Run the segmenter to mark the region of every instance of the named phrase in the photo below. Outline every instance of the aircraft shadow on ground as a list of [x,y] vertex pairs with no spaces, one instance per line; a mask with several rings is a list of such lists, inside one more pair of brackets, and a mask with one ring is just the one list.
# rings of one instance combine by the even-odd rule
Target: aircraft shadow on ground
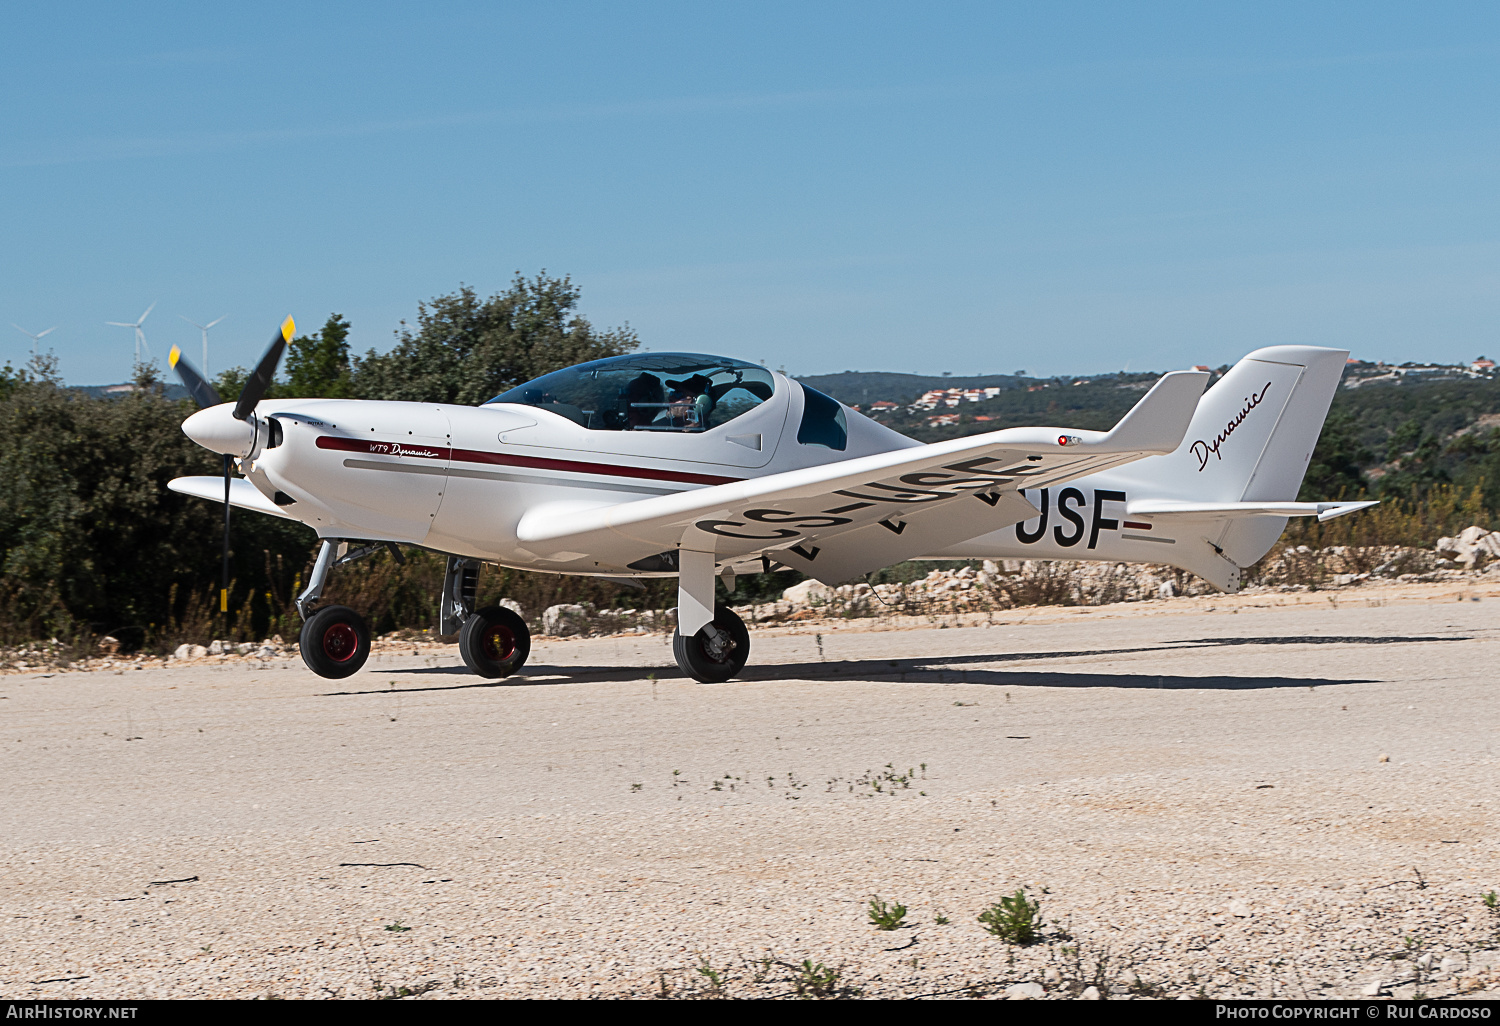
[[[1167,652],[1233,646],[1312,644],[1373,645],[1461,641],[1469,637],[1317,636],[1283,636],[1275,637],[1192,639],[1153,646],[1100,650],[997,653],[888,660],[848,660],[748,665],[736,680],[749,683],[782,680],[851,680],[893,683],[962,683],[994,686],[1101,687],[1148,689],[1253,690],[1377,682],[1369,678],[1208,676],[987,669],[973,664]],[[583,683],[638,682],[652,672],[658,680],[686,679],[675,666],[658,672],[646,667],[560,667],[534,663],[521,675],[501,680],[421,687],[403,687],[325,693],[324,697]],[[461,665],[386,671],[391,673],[465,675],[471,672]]]
[[908,666],[872,668],[868,663],[810,663],[748,668],[741,678],[746,682],[783,679],[822,680],[847,679],[861,681],[910,684],[940,683],[1014,687],[1036,686],[1078,689],[1113,688],[1165,690],[1256,690],[1309,687],[1377,682],[1370,678],[1209,676],[1189,676],[1162,674],[1095,673],[1035,670],[999,670],[972,668],[939,667],[913,660]]

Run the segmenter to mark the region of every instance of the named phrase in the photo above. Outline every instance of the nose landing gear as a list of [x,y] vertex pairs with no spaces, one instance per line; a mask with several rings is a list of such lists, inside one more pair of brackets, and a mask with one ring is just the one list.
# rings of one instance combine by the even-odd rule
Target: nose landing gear
[[320,676],[332,679],[348,677],[362,668],[370,653],[370,633],[364,621],[354,610],[344,606],[330,606],[319,610],[303,624],[299,640],[299,648],[305,664]]
[[[330,606],[314,611],[314,605],[321,596],[328,575],[336,560],[340,541],[324,539],[307,588],[297,597],[296,606],[304,621],[299,637],[299,649],[305,665],[324,678],[343,679],[362,669],[370,654],[370,632],[363,618],[347,606]],[[345,556],[341,563],[360,558],[375,549],[372,545]]]

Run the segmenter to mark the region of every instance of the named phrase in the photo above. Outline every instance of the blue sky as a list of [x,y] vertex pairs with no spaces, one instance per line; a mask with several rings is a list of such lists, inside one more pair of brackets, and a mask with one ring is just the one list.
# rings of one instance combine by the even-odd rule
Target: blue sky
[[179,318],[227,318],[212,334],[211,370],[253,361],[285,313],[314,328],[333,310],[352,320],[354,347],[384,349],[421,300],[466,284],[500,292],[515,272],[569,274],[583,289],[582,311],[598,325],[630,324],[650,348],[726,353],[807,374],[853,369],[1041,374],[1219,365],[1261,345],[1296,342],[1341,346],[1369,359],[1457,360],[1500,353],[1500,6],[1492,4],[547,3],[515,4],[30,5],[8,8],[0,129],[0,360],[24,361],[31,343],[8,322],[50,335],[69,383],[121,381],[130,373],[132,333],[103,322],[133,320],[154,300],[146,338],[159,359],[173,342],[196,355],[199,333]]

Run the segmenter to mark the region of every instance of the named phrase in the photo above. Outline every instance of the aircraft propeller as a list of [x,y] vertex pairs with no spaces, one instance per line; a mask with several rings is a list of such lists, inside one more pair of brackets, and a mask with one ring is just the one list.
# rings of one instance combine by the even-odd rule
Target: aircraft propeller
[[[289,316],[283,323],[241,391],[231,415],[235,420],[248,423],[274,377],[287,344],[295,332],[295,321]],[[169,362],[200,409],[222,406],[222,401],[216,390],[185,358],[175,345],[169,355]],[[229,451],[222,454],[224,487],[223,570],[221,592],[221,613],[227,613],[228,607],[231,503],[230,494],[234,456]],[[249,456],[253,449],[258,428],[249,423],[250,447],[243,455]]]

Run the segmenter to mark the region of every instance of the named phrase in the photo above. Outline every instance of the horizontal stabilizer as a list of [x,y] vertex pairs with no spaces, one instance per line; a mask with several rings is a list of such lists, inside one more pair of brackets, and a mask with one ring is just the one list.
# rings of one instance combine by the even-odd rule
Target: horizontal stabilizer
[[[230,502],[232,506],[247,509],[288,519],[295,519],[265,496],[248,481],[242,478],[230,478]],[[224,481],[222,477],[212,476],[178,478],[170,481],[168,487],[174,491],[220,503],[224,500]]]
[[1275,517],[1316,516],[1321,523],[1378,504],[1378,500],[1346,502],[1233,502],[1201,503],[1188,501],[1154,500],[1133,500],[1127,504],[1126,513],[1131,516],[1165,516],[1232,517],[1264,516]]

